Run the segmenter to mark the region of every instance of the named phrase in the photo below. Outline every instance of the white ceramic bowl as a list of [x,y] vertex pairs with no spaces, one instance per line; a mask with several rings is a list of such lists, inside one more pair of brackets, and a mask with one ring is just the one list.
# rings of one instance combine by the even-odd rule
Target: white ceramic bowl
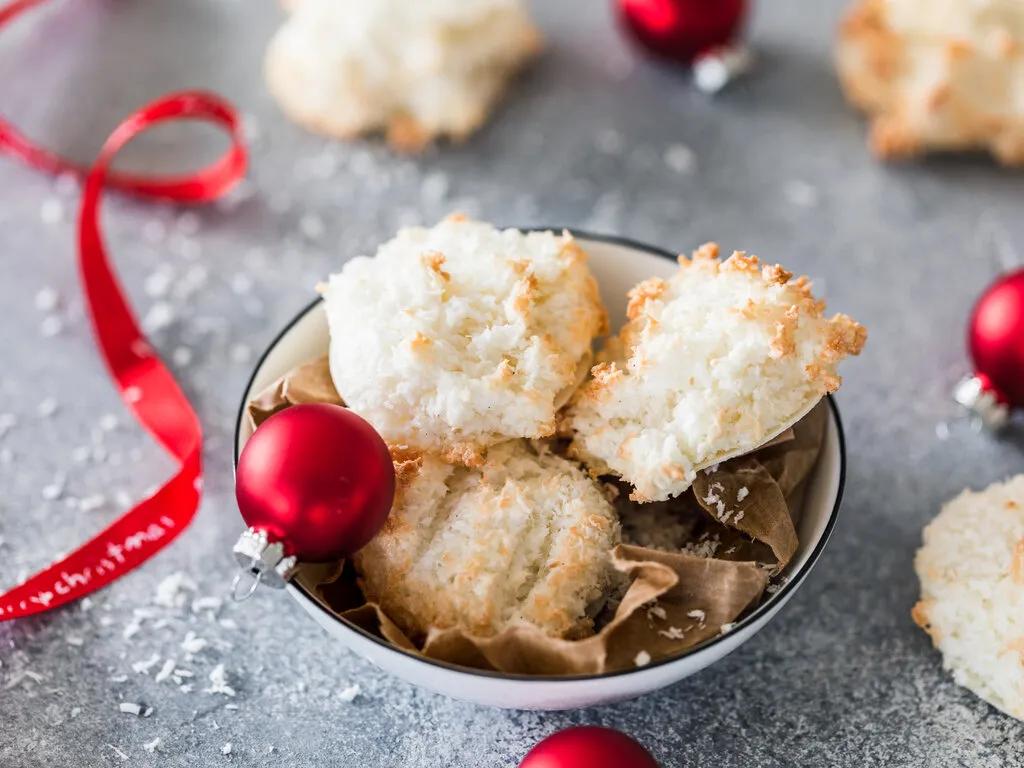
[[[844,483],[845,455],[842,428],[834,400],[828,398],[829,416],[822,453],[809,479],[799,529],[799,549],[785,571],[786,583],[726,633],[699,644],[683,655],[635,669],[599,675],[556,677],[513,675],[474,670],[423,658],[398,649],[360,628],[330,615],[298,585],[289,585],[288,592],[322,626],[339,641],[379,667],[414,684],[452,697],[497,707],[548,710],[573,708],[632,698],[682,680],[729,654],[765,626],[798,589],[823,551],[837,517]],[[576,231],[576,237],[589,254],[591,267],[598,280],[613,329],[624,322],[625,292],[640,280],[652,276],[669,276],[675,269],[674,254],[635,242]],[[261,357],[243,395],[236,430],[235,459],[251,433],[243,417],[245,404],[250,398],[294,366],[324,353],[328,345],[326,317],[321,300],[314,301],[284,328]]]

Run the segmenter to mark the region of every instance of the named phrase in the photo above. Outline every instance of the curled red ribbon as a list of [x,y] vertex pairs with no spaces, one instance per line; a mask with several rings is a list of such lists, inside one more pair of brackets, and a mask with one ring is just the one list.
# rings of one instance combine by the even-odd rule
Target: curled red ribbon
[[[179,464],[178,471],[169,481],[79,548],[0,597],[0,621],[31,615],[71,602],[101,588],[154,555],[184,530],[195,515],[202,489],[202,430],[196,413],[140,329],[112,268],[99,228],[100,201],[105,186],[138,195],[182,202],[207,202],[224,194],[245,175],[247,156],[238,116],[232,106],[214,94],[199,92],[169,94],[127,116],[108,137],[90,171],[35,144],[0,117],[0,150],[9,153],[31,166],[48,173],[72,173],[86,177],[78,227],[78,261],[84,296],[98,346],[122,398],[135,417]],[[222,127],[230,136],[231,146],[218,161],[191,174],[169,177],[151,177],[110,172],[109,167],[118,151],[141,133],[156,124],[175,120],[200,120]],[[0,9],[1,26],[44,0],[15,0]]]

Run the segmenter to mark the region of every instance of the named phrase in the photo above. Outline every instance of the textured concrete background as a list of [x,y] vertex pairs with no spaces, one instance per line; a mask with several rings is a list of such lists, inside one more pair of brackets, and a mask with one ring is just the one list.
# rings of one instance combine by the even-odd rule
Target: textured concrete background
[[[636,735],[665,766],[1014,765],[1020,760],[1024,728],[955,686],[907,615],[918,590],[910,562],[924,522],[963,485],[981,486],[1023,469],[1021,431],[1001,441],[971,431],[949,402],[947,392],[966,366],[961,341],[968,307],[981,288],[1024,247],[1020,177],[977,157],[882,168],[864,152],[864,123],[844,106],[831,73],[830,46],[841,2],[763,2],[751,28],[761,64],[745,82],[712,101],[691,90],[686,77],[636,59],[613,27],[604,2],[535,3],[551,49],[511,94],[491,125],[471,142],[413,159],[394,158],[377,144],[335,145],[305,134],[283,121],[261,86],[260,55],[280,15],[270,0],[86,0],[56,3],[0,35],[0,104],[34,135],[86,161],[121,114],[171,88],[205,85],[229,96],[246,112],[254,150],[250,183],[227,204],[191,211],[111,197],[106,208],[106,228],[127,288],[207,425],[208,490],[196,524],[172,548],[85,605],[0,627],[0,764],[22,767],[135,765],[512,766],[538,738],[573,723],[605,723]],[[223,595],[233,570],[227,552],[240,527],[231,490],[230,435],[238,397],[257,353],[310,296],[314,282],[408,222],[434,220],[455,208],[506,223],[576,225],[685,250],[708,238],[753,251],[816,277],[834,309],[848,311],[871,328],[865,356],[849,365],[839,401],[847,426],[849,459],[846,501],[836,535],[812,577],[773,624],[735,654],[696,677],[639,701],[565,714],[506,712],[475,707],[426,693],[383,675],[335,644],[283,594],[267,594],[239,608],[192,600]],[[5,315],[0,376],[0,584],[9,584],[95,531],[169,471],[168,463],[122,412],[91,345],[72,265],[76,187],[0,159],[0,302]],[[171,168],[181,153],[221,146],[199,128],[163,131],[138,143],[126,163]],[[156,605],[157,586],[179,571],[196,583],[181,608]],[[191,693],[155,676],[168,657],[195,676]],[[236,696],[203,692],[220,663]],[[121,701],[153,708],[148,719],[119,712]],[[349,704],[339,692],[356,682],[362,692]],[[157,657],[147,674],[132,669]]]

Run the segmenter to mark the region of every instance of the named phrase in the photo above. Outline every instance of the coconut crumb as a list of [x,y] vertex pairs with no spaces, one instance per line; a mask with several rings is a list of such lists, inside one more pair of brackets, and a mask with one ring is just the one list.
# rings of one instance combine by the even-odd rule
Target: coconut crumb
[[49,396],[40,402],[37,407],[37,413],[40,418],[48,418],[54,415],[58,411],[59,407],[57,400]]
[[196,584],[184,573],[179,571],[171,574],[162,580],[157,587],[153,602],[163,607],[174,608],[183,606],[187,598],[186,592],[196,590]]
[[212,596],[198,597],[193,601],[191,606],[193,613],[200,613],[206,611],[217,611],[222,607],[223,601],[220,597]]
[[51,338],[58,335],[63,331],[64,325],[63,321],[60,316],[52,314],[45,317],[40,324],[40,332],[44,337]]
[[160,670],[156,675],[154,679],[156,683],[161,683],[171,677],[175,669],[175,659],[167,659]]
[[795,179],[788,182],[784,185],[783,190],[784,195],[789,203],[797,207],[804,208],[812,208],[818,205],[820,195],[818,189],[814,186],[804,181]]
[[146,752],[151,754],[155,753],[157,749],[161,743],[161,739],[158,737],[151,741],[143,744],[142,747]]
[[696,156],[693,150],[688,146],[681,144],[672,144],[664,152],[663,159],[666,165],[675,172],[681,174],[687,174],[693,172],[696,162]]
[[50,312],[54,311],[58,308],[60,301],[60,296],[57,290],[52,287],[47,286],[42,288],[36,293],[34,301],[35,308],[41,312]]
[[339,698],[344,702],[348,703],[353,701],[361,692],[361,688],[358,683],[354,683],[343,689],[339,694]]
[[141,704],[130,702],[122,702],[118,705],[120,713],[128,714],[136,716],[140,716],[143,712],[143,708]]
[[651,656],[646,650],[640,650],[636,655],[634,659],[634,664],[638,667],[642,667],[648,665],[651,661]]
[[110,748],[119,759],[124,762],[129,760],[129,756],[120,749],[113,745],[108,743],[106,746]]
[[647,615],[649,620],[656,618],[662,620],[667,619],[667,612],[663,607],[655,603],[647,609]]
[[209,673],[210,686],[203,691],[206,693],[217,695],[223,695],[229,697],[234,697],[237,693],[232,687],[228,685],[228,677],[223,664],[219,664]]
[[721,544],[720,540],[717,534],[704,533],[696,542],[686,542],[680,550],[686,553],[694,555],[699,557],[710,558],[714,557]]
[[66,477],[62,475],[57,475],[53,481],[45,486],[41,490],[41,495],[44,500],[53,501],[62,497],[65,491]]
[[181,645],[184,651],[191,656],[197,654],[207,647],[208,641],[198,636],[192,631],[188,631]]
[[737,492],[737,502],[742,502],[749,494],[749,489],[745,486],[740,488]]
[[151,669],[155,667],[161,660],[161,656],[154,653],[151,657],[145,660],[136,662],[132,664],[132,669],[135,673],[148,675]]

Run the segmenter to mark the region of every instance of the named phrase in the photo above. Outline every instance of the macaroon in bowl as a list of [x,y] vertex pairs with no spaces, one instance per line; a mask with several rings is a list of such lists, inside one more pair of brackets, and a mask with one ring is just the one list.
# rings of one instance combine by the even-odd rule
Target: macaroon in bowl
[[[801,586],[824,551],[839,512],[845,474],[845,446],[838,408],[829,393],[812,403],[822,425],[819,450],[801,485],[799,508],[793,515],[796,536],[764,594],[731,622],[701,633],[700,640],[677,654],[651,657],[642,647],[626,662],[598,672],[559,668],[557,672],[521,672],[489,668],[487,663],[454,663],[451,655],[427,656],[411,644],[390,639],[378,629],[331,608],[307,579],[292,579],[287,591],[331,636],[378,667],[429,690],[475,703],[506,708],[550,710],[576,708],[631,698],[665,687],[700,671],[740,647],[770,621]],[[563,230],[584,253],[608,313],[608,327],[614,331],[638,320],[635,300],[627,311],[626,295],[637,285],[670,280],[679,268],[674,253],[639,242],[575,230]],[[244,391],[236,425],[235,461],[254,428],[247,409],[252,401],[296,367],[323,355],[331,343],[325,301],[318,297],[285,326],[261,356]],[[712,516],[723,510],[713,483],[700,477],[718,468],[714,465],[692,467],[704,506]],[[764,435],[764,444],[785,438],[790,422]],[[649,621],[658,622],[657,601],[644,605]],[[679,629],[666,626],[659,633],[669,637]],[[700,609],[686,613],[703,623]],[[658,502],[640,508],[656,509]],[[808,408],[791,419],[796,422]],[[724,463],[729,455],[715,457]],[[624,492],[616,506],[629,495]]]

